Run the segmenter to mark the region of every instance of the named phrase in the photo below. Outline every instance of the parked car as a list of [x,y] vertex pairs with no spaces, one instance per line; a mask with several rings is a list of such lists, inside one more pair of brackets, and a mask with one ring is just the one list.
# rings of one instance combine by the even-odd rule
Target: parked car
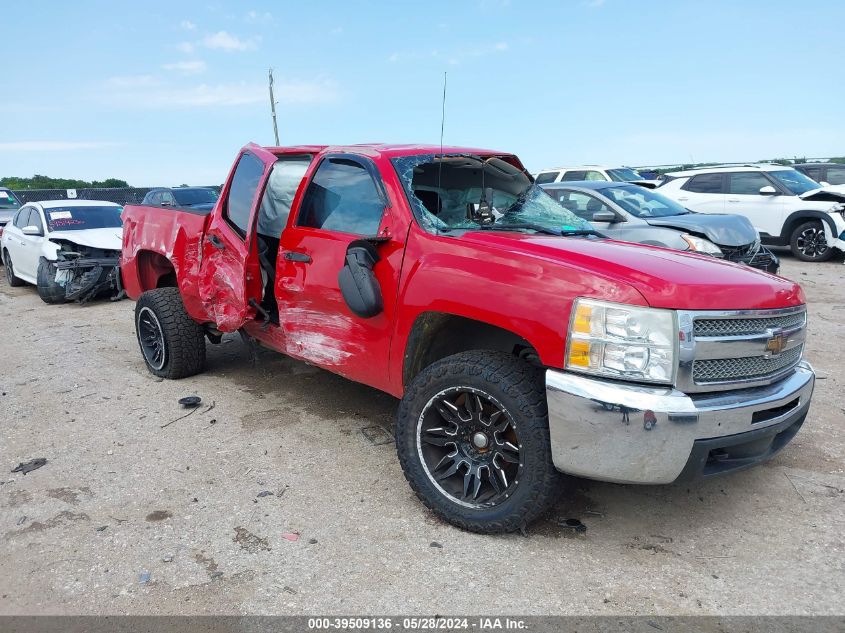
[[778,273],[779,259],[761,244],[759,235],[747,218],[737,215],[724,214],[714,215],[694,213],[672,200],[654,191],[629,183],[603,182],[560,183],[542,186],[554,199],[605,235],[614,239],[701,253],[729,261],[742,263],[772,273]]
[[106,292],[119,290],[119,280],[117,268],[122,239],[121,206],[110,202],[83,200],[58,200],[27,203],[20,208],[6,228],[0,241],[7,280],[11,286],[19,286],[27,282],[36,285],[40,298],[47,303],[60,303],[72,300],[83,303]]
[[158,188],[150,190],[145,196],[142,202],[143,205],[186,208],[202,210],[208,210],[212,208],[218,199],[218,193],[213,189],[202,187],[180,187],[176,188]]
[[590,166],[564,167],[545,169],[536,174],[536,183],[540,185],[559,182],[580,181],[599,181],[632,182],[642,181],[645,179],[630,167],[607,167],[595,165]]
[[791,165],[792,167],[820,184],[824,187],[829,187],[839,191],[845,191],[845,164],[831,163],[808,163]]
[[659,189],[660,193],[679,202],[691,210],[702,213],[734,213],[747,217],[758,231],[764,244],[788,245],[795,256],[804,261],[825,261],[834,254],[834,249],[845,250],[845,193],[825,189],[802,173],[792,168],[774,165],[744,165],[746,166],[711,167],[666,174]]
[[728,472],[764,461],[788,444],[806,419],[814,383],[813,369],[802,359],[807,314],[800,286],[788,280],[710,258],[597,237],[591,226],[536,186],[515,155],[485,150],[400,145],[261,147],[249,144],[239,154],[216,206],[209,214],[127,205],[120,273],[128,295],[136,300],[135,324],[141,356],[153,375],[178,379],[203,371],[207,339],[218,344],[224,332],[237,332],[266,346],[401,398],[394,429],[400,464],[416,495],[439,516],[462,528],[489,533],[515,530],[546,512],[561,484],[558,472],[618,482],[658,484]]
[[2,236],[4,228],[9,221],[10,221],[17,210],[21,207],[21,202],[13,192],[7,188],[0,187],[0,236]]

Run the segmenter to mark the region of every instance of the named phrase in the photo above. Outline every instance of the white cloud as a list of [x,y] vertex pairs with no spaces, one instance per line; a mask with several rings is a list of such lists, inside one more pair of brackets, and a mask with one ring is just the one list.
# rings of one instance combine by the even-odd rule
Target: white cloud
[[177,71],[186,74],[198,74],[203,72],[208,68],[205,62],[201,60],[187,60],[185,61],[176,62],[162,65],[165,70]]
[[177,47],[181,52],[190,54],[196,49],[193,43],[187,42],[181,42]]
[[339,26],[332,28],[330,32],[332,34],[340,34],[344,32],[344,28],[342,26]]
[[14,141],[12,142],[0,142],[0,151],[15,151],[22,152],[31,151],[42,152],[63,151],[86,150],[100,149],[119,145],[118,143],[93,141],[74,142],[66,141]]
[[197,27],[195,23],[194,23],[189,20],[184,20],[180,23],[180,27],[185,30],[191,31],[196,30]]
[[591,8],[599,8],[603,6],[604,5],[606,0],[588,0],[588,2],[586,2],[586,5]]
[[217,31],[219,32],[206,36],[201,42],[203,46],[212,49],[218,49],[226,51],[241,51],[254,50],[261,40],[260,36],[248,39],[241,39],[225,31]]
[[[223,107],[244,106],[267,102],[268,96],[266,84],[251,84],[245,82],[222,84],[173,85],[158,81],[153,84],[147,83],[115,82],[110,80],[107,85],[112,89],[102,96],[115,105],[125,108],[158,109],[176,109],[206,107]],[[296,105],[312,105],[330,103],[336,101],[339,95],[336,83],[328,78],[314,80],[282,80],[275,83],[275,97],[281,104]]]
[[245,17],[245,21],[249,23],[256,23],[269,24],[273,22],[273,17],[271,13],[267,12],[260,12],[253,10],[247,12]]

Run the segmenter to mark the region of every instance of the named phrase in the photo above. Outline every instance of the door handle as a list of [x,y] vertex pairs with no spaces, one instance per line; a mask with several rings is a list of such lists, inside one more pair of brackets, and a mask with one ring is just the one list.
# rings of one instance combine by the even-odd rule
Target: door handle
[[212,234],[207,237],[207,241],[211,244],[216,248],[221,251],[225,249],[225,245],[216,234]]
[[741,201],[738,199],[728,199],[728,202],[735,203],[737,203]]
[[283,256],[285,260],[296,262],[309,263],[313,262],[311,256],[305,253],[298,252],[292,251],[285,251]]
[[688,197],[680,197],[676,199],[679,201],[687,201],[688,199]]

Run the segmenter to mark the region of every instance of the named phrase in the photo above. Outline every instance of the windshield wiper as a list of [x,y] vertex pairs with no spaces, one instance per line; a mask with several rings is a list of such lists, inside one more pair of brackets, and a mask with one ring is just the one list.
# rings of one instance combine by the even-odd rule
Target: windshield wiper
[[503,230],[517,230],[522,229],[533,230],[536,232],[550,235],[559,236],[562,234],[561,232],[538,224],[521,222],[519,223],[507,223],[503,224],[499,223],[495,223],[483,225],[479,225],[478,229],[487,230],[494,230],[498,229]]
[[566,237],[575,236],[594,236],[603,238],[607,236],[597,231],[590,229],[570,229],[568,230],[563,230],[558,234]]

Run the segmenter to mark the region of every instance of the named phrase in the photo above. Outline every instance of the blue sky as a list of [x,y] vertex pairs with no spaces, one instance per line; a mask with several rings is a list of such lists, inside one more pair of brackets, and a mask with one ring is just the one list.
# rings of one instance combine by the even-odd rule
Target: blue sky
[[549,2],[511,0],[263,2],[3,2],[0,74],[5,90],[0,105],[0,176],[45,175],[88,179],[123,178],[138,186],[221,183],[238,148],[249,141],[273,144],[266,79],[268,66],[275,69],[281,143],[439,142],[442,72],[449,72],[445,143],[514,151],[533,172],[547,166],[592,163],[641,165],[693,161],[739,161],[784,156],[845,156],[845,69],[840,58],[845,5],[841,0],[757,1],[578,0]]

